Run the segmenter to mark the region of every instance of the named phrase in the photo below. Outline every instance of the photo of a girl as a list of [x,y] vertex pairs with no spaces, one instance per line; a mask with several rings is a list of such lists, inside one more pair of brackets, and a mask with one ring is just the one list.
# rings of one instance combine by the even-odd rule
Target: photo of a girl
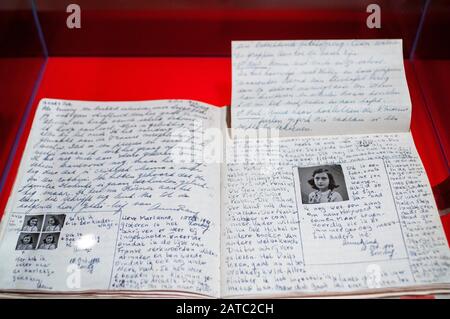
[[308,182],[315,191],[311,192],[308,197],[308,203],[310,204],[331,202],[335,202],[344,201],[341,195],[338,191],[334,190],[340,186],[336,184],[333,175],[326,169],[321,168],[317,169],[313,172],[313,176]]
[[57,248],[57,244],[59,236],[59,233],[51,233],[47,234],[43,233],[41,237],[41,241],[39,246],[38,248],[40,249],[53,250]]
[[16,250],[31,250],[35,249],[35,248],[39,234],[37,233],[21,233],[18,239],[17,245],[16,246]]
[[298,170],[301,192],[301,199],[303,204],[319,204],[337,202],[348,200],[348,193],[346,187],[345,180],[341,165],[322,165],[324,166],[306,167],[297,168]]
[[57,231],[61,231],[62,226],[64,222],[65,216],[66,215],[47,215],[45,220],[44,227],[44,231],[48,232],[51,231],[55,232]]
[[23,223],[22,231],[29,232],[36,232],[40,231],[42,225],[43,215],[33,215],[31,216],[26,216],[24,220],[24,225]]

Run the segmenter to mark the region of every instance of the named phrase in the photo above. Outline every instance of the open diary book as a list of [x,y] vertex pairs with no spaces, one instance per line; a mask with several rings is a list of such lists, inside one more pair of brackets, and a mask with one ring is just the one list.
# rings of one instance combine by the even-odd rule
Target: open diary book
[[226,109],[190,100],[165,100],[134,102],[92,102],[46,99],[40,101],[15,183],[1,224],[0,259],[0,288],[3,295],[27,296],[47,294],[71,295],[178,297],[297,297],[320,296],[387,296],[416,293],[447,292],[450,287],[450,257],[447,243],[427,178],[409,130],[411,106],[403,65],[401,41],[396,40],[340,41],[273,41],[233,43],[232,133],[226,125]]

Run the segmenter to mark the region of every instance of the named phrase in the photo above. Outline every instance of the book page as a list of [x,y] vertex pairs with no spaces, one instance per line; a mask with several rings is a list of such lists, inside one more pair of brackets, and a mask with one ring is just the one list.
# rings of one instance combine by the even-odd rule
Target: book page
[[[327,293],[355,293],[373,289],[380,291],[424,285],[450,287],[450,258],[448,246],[425,172],[417,153],[410,133],[284,138],[263,141],[239,139],[228,145],[227,152],[222,228],[222,296],[279,295],[317,295]],[[272,157],[265,156],[272,151]]]
[[13,191],[2,224],[0,255],[0,290],[32,290],[70,292],[96,290],[128,291],[169,290],[184,291],[212,296],[219,296],[220,165],[215,163],[206,164],[196,151],[207,147],[207,142],[196,134],[206,129],[220,127],[220,109],[200,102],[177,100],[169,100],[138,102],[86,102],[44,99],[40,102]]
[[278,128],[281,136],[306,135],[325,135],[403,132],[409,132],[411,105],[404,69],[401,40],[305,40],[301,41],[236,41],[232,43],[232,128]]

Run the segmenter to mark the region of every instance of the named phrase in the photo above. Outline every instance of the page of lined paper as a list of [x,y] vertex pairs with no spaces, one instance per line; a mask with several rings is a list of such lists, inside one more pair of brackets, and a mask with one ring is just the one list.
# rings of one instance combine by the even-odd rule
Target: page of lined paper
[[[275,149],[279,149],[278,164],[272,159],[272,170],[268,170],[267,164],[255,159],[256,144],[241,139],[230,145],[226,152],[234,152],[234,161],[228,163],[224,175],[225,193],[222,223],[222,294],[227,297],[249,294],[277,294],[340,292],[358,291],[373,288],[388,289],[419,285],[450,283],[450,259],[449,250],[427,178],[409,133],[289,138],[280,138]],[[321,180],[325,168],[332,177],[326,175],[325,185]],[[339,185],[330,191],[330,184]]]
[[401,40],[306,40],[302,41],[238,41],[232,43],[232,128],[279,128],[282,135],[325,135],[404,132],[409,132],[411,105],[404,69]]
[[[178,290],[218,296],[219,290],[220,172],[220,166],[195,160],[179,161],[174,156],[176,146],[187,150],[204,148],[206,142],[193,133],[201,129],[220,127],[220,109],[200,102],[177,100],[166,100],[146,102],[84,102],[45,99],[40,102],[14,189],[3,222],[0,252],[0,289],[39,289],[52,291],[107,290]],[[173,134],[181,129],[185,129],[193,135]]]

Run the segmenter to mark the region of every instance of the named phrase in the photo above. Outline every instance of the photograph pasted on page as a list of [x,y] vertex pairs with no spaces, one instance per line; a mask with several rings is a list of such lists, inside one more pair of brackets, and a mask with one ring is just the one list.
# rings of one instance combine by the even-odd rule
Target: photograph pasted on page
[[304,204],[316,204],[332,202],[340,202],[349,200],[348,192],[342,165],[336,164],[331,165],[324,165],[308,167],[298,167],[295,174],[298,174],[298,180],[301,186],[301,198],[298,198],[298,202]]
[[24,222],[23,223],[22,231],[18,237],[16,249],[17,250],[47,249],[52,250],[57,248],[60,237],[60,232],[63,227],[66,216],[65,214],[48,214],[44,215],[31,215],[19,216],[19,218],[23,218]]

